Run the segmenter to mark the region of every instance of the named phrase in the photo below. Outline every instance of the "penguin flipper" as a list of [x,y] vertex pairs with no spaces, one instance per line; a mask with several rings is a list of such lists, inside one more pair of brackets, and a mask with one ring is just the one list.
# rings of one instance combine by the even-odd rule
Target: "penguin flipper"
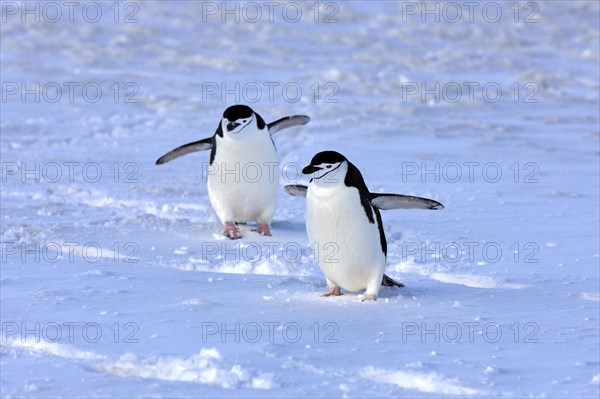
[[370,201],[372,205],[382,210],[399,209],[427,209],[436,210],[444,208],[444,205],[434,200],[420,197],[396,194],[392,194],[370,193]]
[[294,115],[292,116],[287,116],[270,123],[267,126],[270,134],[273,135],[279,131],[290,127],[302,125],[306,124],[310,121],[310,117],[303,115]]
[[213,136],[205,139],[198,141],[186,144],[176,148],[162,156],[156,161],[156,165],[160,165],[182,156],[193,152],[207,150],[213,148]]
[[300,197],[306,197],[308,187],[303,185],[286,185],[284,188],[287,193],[293,196]]
[[388,276],[384,274],[383,277],[382,282],[382,286],[393,287],[391,286],[405,287],[405,285],[403,283],[397,282]]

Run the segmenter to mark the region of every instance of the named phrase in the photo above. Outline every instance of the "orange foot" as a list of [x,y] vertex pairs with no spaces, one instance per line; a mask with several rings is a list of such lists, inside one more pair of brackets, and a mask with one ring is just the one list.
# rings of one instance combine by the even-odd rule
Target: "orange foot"
[[362,301],[362,302],[367,301],[376,301],[377,299],[377,295],[371,294],[367,295],[365,295]]
[[344,294],[341,293],[341,288],[339,287],[332,287],[334,288],[330,288],[328,292],[321,294],[321,297],[340,296]]
[[262,235],[268,236],[272,236],[269,225],[267,224],[260,224],[258,228],[258,233]]
[[234,222],[225,222],[224,227],[224,235],[230,238],[231,239],[237,239],[241,238],[240,232],[238,228],[236,226]]

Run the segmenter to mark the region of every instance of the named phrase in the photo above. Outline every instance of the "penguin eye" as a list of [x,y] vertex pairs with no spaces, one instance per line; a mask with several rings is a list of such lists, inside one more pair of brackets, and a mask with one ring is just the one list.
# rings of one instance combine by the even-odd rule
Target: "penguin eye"
[[333,166],[331,165],[326,165],[326,168],[329,169]]

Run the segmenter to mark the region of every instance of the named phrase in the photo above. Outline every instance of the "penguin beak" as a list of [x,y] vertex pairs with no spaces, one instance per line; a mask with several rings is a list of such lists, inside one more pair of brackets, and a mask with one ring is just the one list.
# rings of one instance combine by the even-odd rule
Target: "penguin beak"
[[321,170],[321,168],[313,166],[314,165],[308,165],[302,169],[302,173],[305,174],[311,174],[317,171]]
[[226,127],[228,132],[233,130],[240,125],[239,123],[229,122]]

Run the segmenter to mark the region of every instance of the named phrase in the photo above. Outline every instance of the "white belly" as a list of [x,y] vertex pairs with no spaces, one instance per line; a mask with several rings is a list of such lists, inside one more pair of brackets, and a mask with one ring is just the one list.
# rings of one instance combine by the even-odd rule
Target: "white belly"
[[382,251],[377,223],[374,212],[373,216],[375,223],[370,223],[361,204],[358,189],[341,185],[334,188],[320,188],[310,184],[307,194],[307,201],[306,224],[309,241],[312,247],[315,258],[326,277],[335,284],[349,291],[357,291],[365,288],[375,278],[380,285],[385,265],[385,256]]
[[217,149],[213,163],[208,169],[208,175],[207,182],[209,198],[221,222],[232,221],[240,222],[255,221],[269,224],[273,217],[277,206],[277,192],[279,184],[279,165],[276,151],[268,133],[249,140],[242,140],[238,141],[217,139]]

